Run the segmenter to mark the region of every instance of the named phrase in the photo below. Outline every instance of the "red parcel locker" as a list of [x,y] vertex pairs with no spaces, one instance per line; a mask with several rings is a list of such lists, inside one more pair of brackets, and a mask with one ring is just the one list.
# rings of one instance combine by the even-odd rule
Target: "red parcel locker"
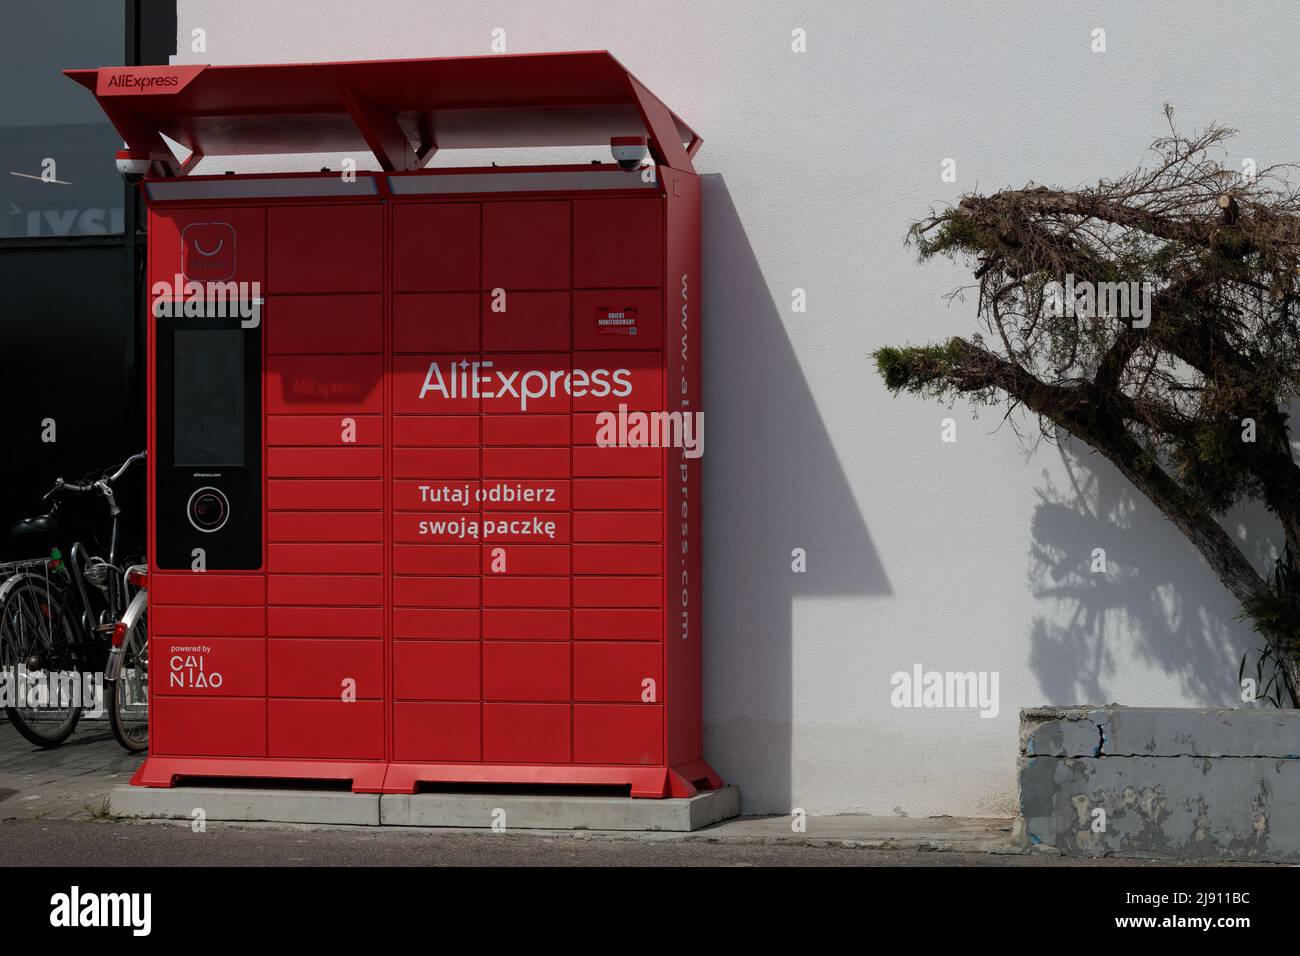
[[[151,752],[132,783],[165,788],[189,777],[346,779],[357,792],[406,792],[441,783],[618,785],[641,797],[687,796],[722,783],[702,758],[699,450],[634,428],[634,419],[684,422],[700,410],[700,183],[691,161],[701,139],[607,52],[273,66],[143,66],[68,71],[93,93],[126,142],[117,165],[139,184],[149,212],[149,552],[154,610]],[[609,148],[614,160],[581,165],[430,168],[438,150],[522,146]],[[201,158],[235,154],[371,154],[381,170],[194,175]],[[193,151],[181,161],[163,135]]]

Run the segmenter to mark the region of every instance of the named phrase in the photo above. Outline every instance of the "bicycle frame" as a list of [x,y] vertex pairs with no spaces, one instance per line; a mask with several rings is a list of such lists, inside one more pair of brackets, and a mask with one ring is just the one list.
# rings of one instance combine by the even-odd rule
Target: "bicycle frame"
[[68,571],[74,583],[75,600],[80,603],[79,614],[83,626],[77,630],[82,639],[74,644],[74,655],[83,650],[93,670],[102,664],[105,669],[105,680],[110,679],[106,673],[112,655],[106,641],[95,640],[94,635],[101,634],[106,636],[122,618],[125,611],[121,570],[118,566],[118,552],[120,544],[119,516],[120,512],[110,489],[101,489],[109,504],[111,516],[110,544],[106,562],[107,579],[105,583],[107,605],[104,620],[99,620],[87,586],[85,571],[89,553],[82,541],[74,542],[69,552]]
[[105,562],[107,575],[105,586],[107,605],[103,621],[99,619],[87,585],[86,568],[90,556],[84,542],[73,542],[64,565],[73,587],[65,589],[64,613],[80,623],[74,630],[75,637],[70,648],[73,659],[71,663],[83,672],[107,668],[111,658],[110,641],[95,640],[97,634],[107,635],[116,631],[126,612],[125,578],[118,564],[121,537],[120,520],[121,510],[117,504],[112,485],[134,462],[144,458],[143,453],[128,458],[112,476],[105,476],[84,485],[67,483],[59,479],[50,495],[60,490],[82,493],[97,493],[103,496],[108,506],[111,518],[109,548]]
[[147,608],[148,598],[146,571],[146,566],[140,565],[127,569],[123,579],[129,579],[133,573],[138,573],[144,582],[136,593],[126,611],[114,627],[109,655],[105,670],[105,681],[115,681],[120,675],[124,657],[124,644],[126,635],[134,628],[140,617]]
[[[15,532],[50,531],[58,544],[58,523],[52,517],[59,507],[61,492],[102,495],[110,513],[110,537],[107,558],[92,555],[84,542],[74,541],[61,561],[57,548],[47,557],[0,563],[0,606],[5,612],[3,623],[7,633],[12,602],[18,666],[29,661],[34,669],[61,676],[70,672],[89,682],[94,716],[100,713],[103,700],[111,704],[108,717],[114,735],[129,751],[139,751],[147,745],[147,723],[144,736],[138,732],[140,694],[130,695],[136,680],[119,681],[134,674],[145,681],[143,665],[125,673],[124,662],[134,627],[145,640],[143,617],[147,601],[147,565],[121,569],[121,512],[112,486],[143,453],[130,456],[117,470],[83,482],[68,483],[59,478],[43,500],[52,502],[49,515],[16,524]],[[51,732],[14,707],[7,713],[20,734],[41,747],[59,746],[74,731],[85,705],[69,698],[65,715],[59,714]],[[129,608],[126,603],[134,585],[140,588]],[[139,653],[140,662],[146,660],[147,644]],[[124,714],[119,699],[132,711]],[[50,596],[42,605],[42,592]],[[33,630],[35,641],[25,636]]]

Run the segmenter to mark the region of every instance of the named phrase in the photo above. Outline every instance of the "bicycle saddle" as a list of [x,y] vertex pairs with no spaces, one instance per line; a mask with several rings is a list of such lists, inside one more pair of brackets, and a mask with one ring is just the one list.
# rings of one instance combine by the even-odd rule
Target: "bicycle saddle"
[[53,537],[57,535],[58,527],[58,519],[56,515],[50,514],[44,514],[19,520],[12,526],[11,535],[15,538],[40,535]]

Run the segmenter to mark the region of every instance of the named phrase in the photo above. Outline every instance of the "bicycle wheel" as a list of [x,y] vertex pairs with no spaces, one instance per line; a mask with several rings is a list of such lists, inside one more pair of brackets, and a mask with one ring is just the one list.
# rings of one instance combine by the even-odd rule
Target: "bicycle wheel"
[[12,585],[0,609],[0,671],[5,683],[5,713],[23,738],[42,748],[56,747],[67,739],[75,729],[82,712],[80,675],[75,666],[72,654],[73,633],[57,590],[40,578],[28,576]]
[[111,727],[114,735],[121,745],[129,751],[140,752],[148,748],[148,611],[146,607],[124,639],[122,668],[117,679],[108,683],[106,695]]

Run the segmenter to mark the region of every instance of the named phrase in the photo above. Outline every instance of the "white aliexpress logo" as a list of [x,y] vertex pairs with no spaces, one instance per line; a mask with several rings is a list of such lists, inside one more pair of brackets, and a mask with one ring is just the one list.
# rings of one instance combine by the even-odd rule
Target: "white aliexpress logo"
[[493,368],[493,361],[473,361],[463,357],[459,362],[454,360],[447,362],[445,374],[438,362],[431,361],[418,397],[422,400],[431,391],[446,399],[466,398],[485,399],[513,397],[518,399],[520,410],[527,410],[529,400],[557,397],[561,388],[572,397],[627,397],[632,391],[631,373],[629,369],[556,369],[544,370],[496,369],[492,374],[485,371]]

